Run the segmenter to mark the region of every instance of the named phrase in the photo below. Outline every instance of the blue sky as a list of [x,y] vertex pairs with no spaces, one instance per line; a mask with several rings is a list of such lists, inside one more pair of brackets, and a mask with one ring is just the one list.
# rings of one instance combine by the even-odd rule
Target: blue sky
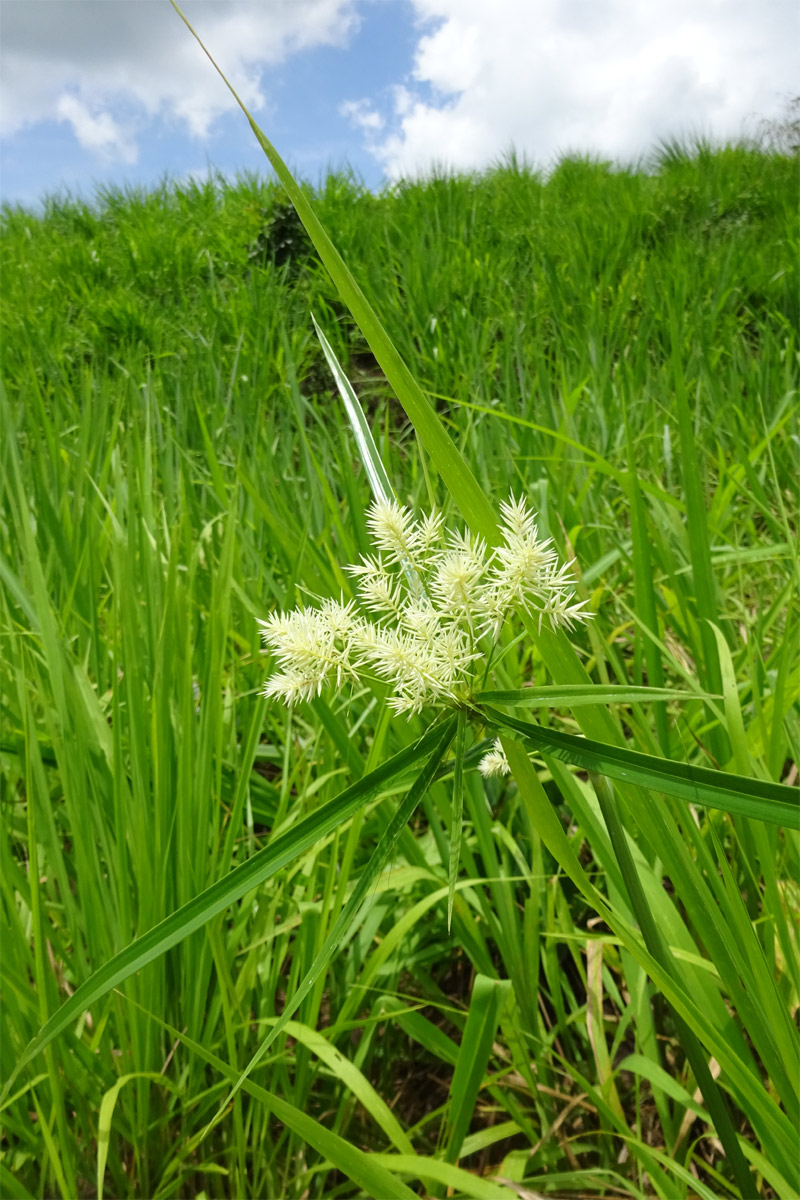
[[[304,177],[318,181],[328,168],[350,164],[370,186],[439,165],[480,170],[514,145],[537,165],[546,166],[561,152],[575,151],[628,160],[645,153],[659,138],[697,132],[722,138],[757,130],[760,119],[777,117],[796,90],[796,50],[800,16],[788,0],[455,0],[186,0],[184,10],[250,104],[256,118],[291,165]],[[0,199],[33,206],[42,195],[66,188],[90,196],[95,183],[151,183],[166,175],[205,174],[209,165],[227,174],[262,169],[265,162],[251,132],[167,0],[0,0]]]

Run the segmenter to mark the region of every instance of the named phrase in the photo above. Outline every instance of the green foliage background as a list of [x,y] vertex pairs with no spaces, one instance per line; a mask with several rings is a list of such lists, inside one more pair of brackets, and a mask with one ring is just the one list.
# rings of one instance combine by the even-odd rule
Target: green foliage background
[[[42,1022],[104,961],[425,730],[425,719],[391,725],[377,690],[289,714],[257,696],[268,665],[258,652],[257,616],[350,587],[341,566],[365,551],[368,488],[310,321],[312,310],[365,406],[397,494],[426,508],[450,503],[431,463],[280,192],[255,179],[100,195],[92,205],[64,199],[4,214],[0,552],[3,983],[0,1046],[4,1078]],[[451,935],[446,928],[450,780],[435,783],[376,890],[370,912],[257,1071],[217,1127],[198,1139],[238,1074],[312,962],[403,793],[400,784],[109,996],[26,1070],[3,1111],[2,1194],[92,1196],[102,1175],[107,1195],[280,1197],[389,1194],[509,1195],[494,1174],[544,1194],[735,1195],[672,1020],[643,973],[543,847],[514,785],[484,784],[466,771],[462,867]],[[340,174],[312,194],[322,221],[488,495],[525,491],[598,612],[577,646],[595,682],[701,686],[725,701],[626,706],[618,712],[635,749],[771,780],[796,779],[800,674],[797,640],[797,160],[744,148],[670,147],[649,172],[565,159],[546,181],[512,162],[482,177],[438,178],[373,196]],[[673,892],[659,849],[631,822],[635,856],[691,995],[731,1018],[724,1034],[791,1115],[791,1103],[770,1069],[771,1033],[798,1011],[796,834],[671,805],[711,900],[746,945],[762,1008],[749,1016],[710,949],[701,905]],[[627,909],[594,789],[582,774],[538,772],[580,862],[619,913]],[[780,1195],[787,1183],[758,1112],[734,1106],[761,1195]],[[501,686],[551,682],[536,650],[522,641],[504,657]],[[577,732],[567,709],[536,713],[542,723]]]

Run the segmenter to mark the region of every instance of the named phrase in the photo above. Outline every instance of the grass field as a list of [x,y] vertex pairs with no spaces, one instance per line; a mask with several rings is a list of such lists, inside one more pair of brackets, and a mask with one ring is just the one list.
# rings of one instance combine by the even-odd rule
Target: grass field
[[[0,801],[2,805],[2,1079],[10,1082],[1,1112],[0,1191],[7,1197],[507,1197],[798,1197],[800,840],[791,804],[800,756],[798,565],[798,243],[796,159],[741,148],[673,147],[647,171],[565,159],[546,180],[512,162],[480,177],[434,178],[372,196],[343,174],[305,192],[431,405],[412,423],[277,186],[255,179],[47,201],[42,214],[7,209],[3,219],[3,393],[0,399]],[[274,663],[261,652],[258,621],[274,611],[354,594],[345,566],[369,550],[369,481],[311,320],[312,312],[354,387],[398,498],[491,537],[491,516],[511,492],[527,497],[595,616],[571,636],[509,627],[491,684],[497,690],[594,684],[591,694],[509,701],[507,718],[539,726],[540,752],[479,710],[458,734],[454,761],[431,712],[395,718],[379,681],[289,708],[260,694]],[[655,779],[557,753],[559,733],[700,768],[689,799]],[[486,781],[475,767],[500,728],[514,775]],[[451,925],[448,912],[454,794],[464,809]],[[244,1070],[317,961],[295,1011],[244,1079]],[[82,984],[57,1036],[24,1050]],[[375,851],[397,813],[398,835],[375,870]],[[629,691],[644,685],[670,691],[659,703]],[[362,889],[369,901],[358,922],[344,924]]]

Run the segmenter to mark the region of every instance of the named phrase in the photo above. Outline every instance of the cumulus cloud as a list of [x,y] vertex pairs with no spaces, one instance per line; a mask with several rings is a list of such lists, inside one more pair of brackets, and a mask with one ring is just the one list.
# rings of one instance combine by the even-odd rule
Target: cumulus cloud
[[660,137],[696,133],[735,137],[759,117],[776,115],[796,87],[796,46],[800,23],[793,0],[672,0],[669,4],[647,0],[412,0],[419,27],[413,72],[383,96],[387,130],[381,139],[369,138],[368,145],[391,178],[427,170],[432,164],[465,169],[487,165],[512,146],[542,166],[564,151],[590,152],[616,159],[632,159],[648,150]]
[[381,130],[385,123],[384,119],[365,97],[356,101],[347,100],[341,103],[338,112],[354,125],[366,133],[375,133]]
[[[2,0],[2,43],[0,47],[0,133],[9,135],[44,119],[68,120],[82,145],[106,156],[113,154],[127,162],[135,155],[134,124],[156,116],[183,123],[196,138],[206,138],[215,118],[234,107],[234,101],[168,3],[139,0]],[[265,106],[269,69],[295,52],[321,45],[343,45],[357,22],[355,0],[296,0],[267,4],[250,0],[185,0],[184,11],[248,106],[257,111]],[[115,115],[122,109],[129,115],[123,128]]]
[[84,103],[73,95],[63,94],[59,99],[56,106],[56,114],[58,119],[69,123],[78,141],[83,148],[97,153],[106,158],[115,158],[127,163],[135,162],[137,158],[137,149],[135,144],[123,129],[108,112],[92,113]]

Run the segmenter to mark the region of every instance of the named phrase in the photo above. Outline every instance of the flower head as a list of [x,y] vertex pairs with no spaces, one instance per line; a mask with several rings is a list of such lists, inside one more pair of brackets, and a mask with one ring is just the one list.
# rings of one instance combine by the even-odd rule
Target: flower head
[[[485,655],[511,615],[524,611],[555,628],[569,628],[589,618],[584,601],[575,600],[569,564],[560,567],[551,540],[540,540],[534,514],[513,496],[501,505],[501,545],[489,552],[484,542],[466,532],[445,532],[439,513],[416,519],[408,509],[394,501],[375,501],[366,518],[377,552],[346,568],[355,581],[358,602],[324,601],[320,607],[273,615],[261,623],[264,642],[275,655],[281,668],[267,683],[263,694],[280,697],[290,704],[319,695],[325,686],[341,689],[346,682],[372,677],[388,683],[394,691],[389,703],[396,712],[418,712],[429,704],[459,704],[469,701],[480,675],[474,664]],[[482,773],[498,773],[505,760],[499,742],[481,765]]]
[[320,609],[300,609],[288,614],[275,614],[261,623],[263,640],[272,650],[284,670],[268,680],[264,690],[266,696],[278,696],[290,704],[300,700],[309,700],[321,693],[324,686],[333,681],[339,690],[347,679],[356,680],[357,676],[351,661],[353,647],[361,622],[355,615],[352,601],[345,605],[328,599]]

